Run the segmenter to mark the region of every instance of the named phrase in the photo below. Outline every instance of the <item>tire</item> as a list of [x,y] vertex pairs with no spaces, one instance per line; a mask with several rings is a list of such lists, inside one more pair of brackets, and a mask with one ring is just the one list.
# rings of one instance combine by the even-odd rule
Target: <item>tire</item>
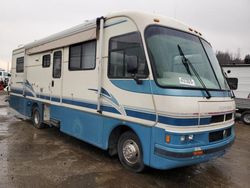
[[42,118],[38,107],[34,107],[32,111],[32,120],[34,127],[35,127],[39,129],[45,128],[45,126],[42,122]]
[[242,113],[241,116],[241,120],[244,124],[249,125],[250,125],[250,111],[246,111]]
[[134,172],[141,172],[144,170],[145,166],[143,162],[143,153],[140,141],[136,134],[135,133],[131,131],[126,131],[128,132],[124,132],[119,138],[118,143],[118,153],[119,159],[121,163],[125,168],[130,170]]

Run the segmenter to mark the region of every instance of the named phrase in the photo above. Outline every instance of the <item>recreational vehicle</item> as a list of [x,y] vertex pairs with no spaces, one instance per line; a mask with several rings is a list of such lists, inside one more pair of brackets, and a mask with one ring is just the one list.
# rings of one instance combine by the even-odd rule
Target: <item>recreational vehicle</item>
[[225,73],[229,78],[233,77],[238,78],[238,88],[234,91],[236,104],[237,112],[239,112],[241,120],[245,123],[245,124],[250,125],[250,64],[233,64],[231,65],[223,65],[223,69]]
[[234,120],[235,104],[234,99],[210,44],[201,33],[191,27],[172,19],[159,15],[128,11],[115,13],[89,21],[77,26],[26,45],[13,51],[12,68],[12,75],[10,98],[10,107],[24,116],[32,120],[35,127],[42,128],[46,125],[58,127],[60,131],[103,149],[109,151],[110,155],[118,155],[121,163],[128,169],[139,172],[148,166],[158,169],[167,169],[204,162],[223,155],[232,144],[235,138],[234,127]]

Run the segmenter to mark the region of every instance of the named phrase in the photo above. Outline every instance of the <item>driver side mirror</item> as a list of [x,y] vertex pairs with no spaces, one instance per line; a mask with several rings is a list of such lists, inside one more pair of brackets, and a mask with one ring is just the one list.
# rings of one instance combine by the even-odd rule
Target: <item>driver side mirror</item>
[[135,58],[133,60],[133,58],[128,60],[127,63],[127,72],[131,74],[132,74],[133,79],[135,80],[138,85],[141,85],[142,84],[142,80],[139,79],[137,75],[138,71],[138,64],[137,57],[136,56],[133,56],[137,58]]
[[131,61],[131,60],[127,62],[127,72],[133,74],[133,75],[137,74],[138,70],[138,62],[136,61]]
[[226,78],[228,84],[231,90],[237,90],[238,86],[238,78]]

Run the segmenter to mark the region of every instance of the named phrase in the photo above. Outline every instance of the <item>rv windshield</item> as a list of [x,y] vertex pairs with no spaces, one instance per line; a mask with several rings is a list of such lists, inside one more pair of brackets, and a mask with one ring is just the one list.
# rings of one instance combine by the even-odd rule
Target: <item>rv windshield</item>
[[[165,87],[175,87],[196,88],[200,88],[204,89],[204,84],[207,89],[225,90],[229,89],[225,80],[218,62],[216,58],[210,45],[205,41],[194,35],[180,31],[160,26],[150,26],[145,30],[145,35],[149,56],[153,66],[153,70],[156,81],[160,86]],[[190,68],[186,62],[187,60],[193,68]]]

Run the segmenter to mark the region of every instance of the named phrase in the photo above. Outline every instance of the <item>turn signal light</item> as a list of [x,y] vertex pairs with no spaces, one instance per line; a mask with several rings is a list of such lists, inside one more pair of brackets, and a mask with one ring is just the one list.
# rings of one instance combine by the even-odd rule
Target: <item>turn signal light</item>
[[199,156],[204,154],[203,151],[204,150],[197,150],[199,151],[194,151],[193,154],[195,156]]
[[165,139],[167,143],[170,143],[171,137],[168,135],[166,135]]

